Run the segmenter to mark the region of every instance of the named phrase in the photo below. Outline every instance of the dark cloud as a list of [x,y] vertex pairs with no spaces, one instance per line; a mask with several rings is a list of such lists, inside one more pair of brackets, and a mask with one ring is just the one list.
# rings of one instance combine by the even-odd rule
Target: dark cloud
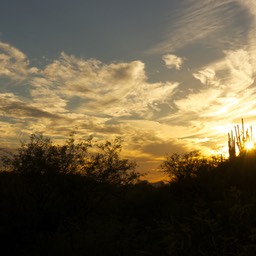
[[178,153],[180,154],[185,152],[188,151],[188,147],[187,149],[183,144],[178,144],[177,141],[159,141],[159,142],[147,144],[142,146],[142,151],[146,153],[150,154],[153,156],[163,156],[167,154]]
[[32,107],[23,102],[8,102],[10,103],[0,105],[0,109],[6,117],[7,116],[14,117],[23,119],[26,118],[43,118],[56,119],[60,119],[62,118],[58,115],[41,110],[34,107]]
[[79,125],[80,128],[85,129],[89,131],[98,134],[96,133],[106,134],[104,135],[111,134],[115,134],[122,135],[122,130],[119,124],[104,124],[106,123],[101,124],[97,124],[92,121],[86,121],[88,122],[84,122]]

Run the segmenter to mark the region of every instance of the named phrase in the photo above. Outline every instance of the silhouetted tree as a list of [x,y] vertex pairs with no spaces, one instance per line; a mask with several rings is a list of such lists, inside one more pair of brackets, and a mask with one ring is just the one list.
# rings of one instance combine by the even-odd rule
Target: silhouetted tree
[[215,167],[218,165],[219,161],[217,158],[207,158],[203,156],[202,155],[199,151],[194,151],[181,155],[175,153],[166,156],[166,160],[162,163],[161,168],[164,172],[168,174],[171,180],[182,180],[192,178],[196,176],[202,171],[206,171]]
[[128,160],[128,159],[120,159],[121,145],[121,138],[116,138],[113,142],[107,141],[104,143],[95,145],[96,149],[96,152],[92,152],[89,156],[88,160],[85,164],[81,169],[82,173],[89,177],[91,177],[101,182],[108,182],[114,184],[129,184],[137,181],[139,177],[139,173],[135,172],[136,163]]
[[140,175],[135,171],[136,163],[120,157],[121,148],[121,139],[117,138],[113,142],[107,141],[101,144],[93,143],[91,136],[86,140],[80,140],[76,141],[73,133],[70,137],[63,145],[54,145],[51,139],[45,137],[41,134],[31,134],[29,142],[23,142],[18,150],[16,154],[5,155],[2,159],[2,163],[5,167],[6,170],[25,175],[45,175],[63,173],[65,174],[70,173],[84,175],[100,182],[106,182],[118,184],[127,184],[135,182]]

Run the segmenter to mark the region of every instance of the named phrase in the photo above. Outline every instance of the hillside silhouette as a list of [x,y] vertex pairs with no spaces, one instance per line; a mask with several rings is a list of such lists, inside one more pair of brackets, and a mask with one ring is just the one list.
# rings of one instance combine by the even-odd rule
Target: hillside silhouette
[[121,255],[125,256],[136,255],[192,255],[256,255],[256,153],[254,149],[227,160],[222,160],[217,157],[207,158],[195,151],[183,155],[173,154],[166,157],[161,166],[162,170],[169,175],[169,183],[156,188],[146,181],[140,181],[140,174],[136,172],[136,163],[120,158],[121,146],[121,139],[101,144],[93,143],[92,139],[76,141],[72,135],[63,146],[56,145],[49,139],[41,135],[32,134],[29,142],[23,142],[15,154],[5,154],[1,161],[0,184],[0,243],[2,255]]

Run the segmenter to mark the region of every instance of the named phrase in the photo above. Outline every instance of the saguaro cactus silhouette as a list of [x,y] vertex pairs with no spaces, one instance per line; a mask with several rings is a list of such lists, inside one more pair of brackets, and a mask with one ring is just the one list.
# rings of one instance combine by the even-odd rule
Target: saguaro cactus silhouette
[[250,131],[247,127],[246,131],[244,127],[244,121],[242,117],[242,126],[241,131],[239,125],[234,126],[235,135],[233,135],[233,131],[232,129],[230,133],[228,133],[228,141],[229,153],[229,157],[231,158],[236,156],[236,147],[238,150],[239,154],[240,154],[251,149],[255,147],[255,145],[253,137],[252,126],[250,126]]

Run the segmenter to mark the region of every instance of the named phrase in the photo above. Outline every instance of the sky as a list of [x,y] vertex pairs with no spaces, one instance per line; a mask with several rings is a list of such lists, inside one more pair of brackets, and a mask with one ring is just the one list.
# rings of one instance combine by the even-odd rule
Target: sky
[[256,60],[256,2],[252,0],[85,0],[1,0],[0,21],[0,148],[16,148],[22,141],[28,139],[30,134],[40,132],[58,142],[68,137],[71,131],[76,131],[77,135],[83,138],[93,135],[96,140],[110,140],[121,136],[123,140],[123,156],[137,161],[139,171],[147,173],[146,179],[156,180],[164,175],[157,171],[166,154],[188,152],[199,149],[203,154],[227,154],[227,133],[244,117],[245,123],[254,126],[256,121],[256,88],[255,84]]

